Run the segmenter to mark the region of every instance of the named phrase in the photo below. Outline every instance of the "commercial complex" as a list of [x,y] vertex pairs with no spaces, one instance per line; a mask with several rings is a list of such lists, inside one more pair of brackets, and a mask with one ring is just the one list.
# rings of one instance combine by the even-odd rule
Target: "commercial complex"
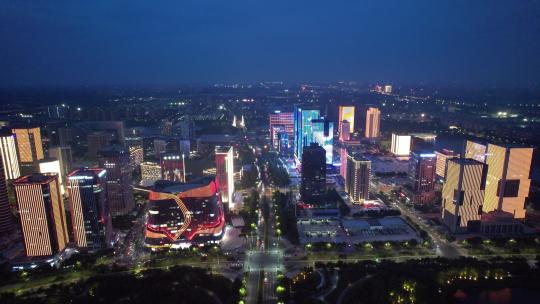
[[152,184],[156,181],[162,179],[162,170],[160,164],[152,162],[144,162],[140,164],[142,185],[143,184],[148,183],[148,184]]
[[229,146],[217,146],[215,149],[216,175],[216,181],[221,195],[221,199],[224,204],[228,207],[233,202],[234,186],[234,156],[233,147]]
[[326,152],[322,147],[315,143],[311,143],[310,145],[303,148],[301,171],[301,186],[300,191],[301,197],[305,204],[321,205],[325,203],[326,177]]
[[107,198],[110,208],[110,213],[113,215],[124,215],[130,212],[134,207],[133,189],[131,184],[132,180],[132,169],[129,154],[127,149],[115,146],[112,146],[99,151],[99,167],[104,168],[107,172]]
[[409,135],[400,135],[393,133],[392,132],[391,145],[391,153],[395,155],[396,156],[408,156],[410,155],[411,147],[411,136]]
[[445,149],[444,149],[440,151],[435,151],[436,157],[436,175],[442,179],[444,180],[446,175],[446,171],[447,165],[448,160],[455,158],[459,158],[459,153],[457,153],[451,150]]
[[353,155],[349,154],[347,157],[347,172],[345,182],[345,190],[349,195],[351,202],[360,204],[369,199],[369,192],[371,169],[371,162],[357,153]]
[[26,255],[30,257],[41,256],[50,256],[61,252],[65,247],[68,242],[68,231],[66,221],[64,206],[60,192],[58,178],[57,174],[34,174],[16,179],[13,184],[15,189],[16,198],[20,214],[20,218]]
[[78,169],[68,174],[67,183],[69,195],[69,199],[71,222],[75,242],[78,247],[97,249],[106,247],[110,244],[112,231],[111,217],[107,199],[107,173],[105,169],[94,168],[92,169],[86,168],[84,169]]
[[380,134],[380,117],[381,111],[377,108],[373,107],[369,107],[366,112],[365,138],[371,139],[378,138]]
[[15,137],[13,133],[8,130],[0,130],[0,156],[2,159],[2,163],[5,179],[12,180],[18,178],[20,175],[19,163],[17,154],[17,150],[15,142]]

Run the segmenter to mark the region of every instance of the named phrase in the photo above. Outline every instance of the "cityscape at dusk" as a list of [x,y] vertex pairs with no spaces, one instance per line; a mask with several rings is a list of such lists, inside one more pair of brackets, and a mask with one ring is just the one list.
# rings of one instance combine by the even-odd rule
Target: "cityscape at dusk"
[[307,303],[408,303],[497,304],[537,303],[540,296],[540,46],[540,0],[410,1],[212,1],[28,1],[0,0],[0,303],[214,303],[218,304]]

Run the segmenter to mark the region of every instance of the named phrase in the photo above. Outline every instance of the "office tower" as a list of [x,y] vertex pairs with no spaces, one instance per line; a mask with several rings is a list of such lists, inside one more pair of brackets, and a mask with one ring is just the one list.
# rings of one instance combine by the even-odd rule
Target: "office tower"
[[486,163],[488,167],[485,194],[483,205],[483,211],[487,213],[493,211],[500,211],[509,213],[516,219],[524,219],[526,213],[525,202],[529,194],[531,182],[531,168],[533,152],[533,148],[513,147],[489,144],[487,150],[487,158]]
[[467,158],[471,158],[476,160],[480,162],[486,162],[487,145],[468,140],[466,141],[465,142],[465,146],[464,157]]
[[433,153],[426,153],[412,152],[412,160],[410,168],[410,176],[413,182],[413,203],[423,204],[430,203],[435,197],[434,185],[435,183],[436,155]]
[[102,132],[94,132],[92,133],[87,135],[88,156],[91,158],[97,158],[100,150],[101,150],[107,146],[108,146],[111,141],[110,139],[110,135],[106,133]]
[[352,155],[350,153],[347,157],[347,171],[345,185],[345,190],[349,195],[351,202],[360,204],[369,199],[369,190],[371,170],[371,161],[363,157],[359,153]]
[[51,173],[55,174],[58,176],[58,180],[60,187],[60,191],[63,196],[64,192],[64,182],[63,180],[64,174],[61,167],[60,162],[58,159],[52,158],[48,158],[41,160],[39,163],[39,173],[44,173],[42,174]]
[[393,89],[391,85],[385,85],[384,88],[384,93],[389,94],[391,94]]
[[325,149],[326,153],[326,164],[333,164],[333,122],[326,119],[315,119],[311,121],[311,135],[308,139],[308,143],[317,143]]
[[346,147],[342,146],[341,148],[340,146],[340,174],[343,178],[345,181],[347,177],[347,162],[348,152]]
[[409,135],[400,135],[393,133],[392,134],[391,149],[391,153],[395,155],[396,156],[409,156],[411,147],[411,136]]
[[454,151],[446,149],[444,149],[440,151],[435,151],[436,157],[436,175],[443,179],[445,178],[447,164],[448,160],[455,158],[459,158],[459,154],[454,152]]
[[184,168],[185,160],[185,154],[184,156],[177,153],[162,153],[160,159],[161,171],[163,180],[182,182],[185,182],[184,178],[185,176]]
[[124,215],[130,212],[134,209],[133,189],[131,185],[132,179],[132,172],[133,168],[131,167],[129,153],[127,149],[116,146],[110,146],[99,151],[99,167],[104,168],[107,172],[107,198],[109,205],[111,215]]
[[[10,208],[8,193],[7,188],[7,182],[5,174],[3,168],[0,168],[0,235],[12,232],[14,229],[15,222],[12,214]],[[0,167],[3,167],[4,162],[3,159],[3,155],[0,154]]]
[[311,120],[318,119],[320,114],[318,110],[311,110],[295,107],[294,116],[294,124],[295,122],[294,131],[294,139],[295,155],[298,161],[302,159],[303,148],[310,144],[307,139],[311,136],[312,131],[311,124]]
[[224,214],[224,207],[220,199],[219,191],[214,176],[185,183],[181,183],[165,181],[157,181],[149,195],[149,204],[144,235],[144,246],[155,250],[165,248],[185,248],[191,245],[216,244],[222,239],[224,232],[225,219]]
[[13,128],[12,131],[15,136],[17,150],[18,152],[18,157],[21,174],[31,174],[37,172],[39,159],[40,160],[44,158],[44,156],[40,129],[38,126],[33,128]]
[[350,123],[346,120],[342,121],[340,121],[339,140],[343,142],[344,141],[349,141],[350,139]]
[[[272,128],[275,126],[281,126],[288,136],[289,140],[292,140],[294,137],[295,127],[294,116],[292,112],[286,112],[276,111],[273,113],[269,114],[269,124],[271,140],[273,146],[276,150],[278,147],[278,139],[276,138],[277,132]],[[288,144],[290,147],[291,143]]]
[[14,134],[8,129],[3,129],[5,130],[0,130],[0,155],[2,159],[2,164],[4,173],[4,177],[8,180],[16,179],[20,176],[20,172]]
[[342,133],[341,135],[343,121],[347,121],[349,125],[348,124],[349,130],[349,134],[350,134],[354,133],[355,119],[355,107],[353,106],[346,106],[340,105],[338,111],[339,111],[338,116],[339,127],[340,135],[340,139],[342,135]]
[[57,174],[39,174],[35,174],[21,177],[15,180],[13,184],[14,185],[17,202],[20,213],[20,218],[26,255],[30,257],[39,256],[49,256],[54,255],[62,251],[65,247],[68,240],[68,234],[64,206],[60,192]]
[[442,220],[452,233],[469,232],[478,232],[480,228],[480,224],[485,185],[486,165],[473,159],[461,158],[463,159],[455,158],[447,160],[446,178],[443,185],[442,196]]
[[[148,183],[153,184],[155,181],[163,179],[162,174],[162,168],[160,164],[152,162],[144,162],[140,164],[141,174],[141,178],[143,183]],[[184,180],[181,178],[177,181]],[[180,177],[183,177],[181,173]]]
[[233,147],[227,146],[215,146],[216,176],[216,181],[222,197],[222,203],[227,204],[226,211],[228,206],[232,203],[234,190],[234,158]]
[[112,234],[112,228],[110,212],[107,200],[107,171],[99,168],[85,168],[83,169],[78,169],[68,174],[67,182],[69,195],[69,201],[71,213],[71,222],[73,230],[74,240],[77,246],[85,248],[96,249],[107,247],[110,243]]
[[365,137],[369,139],[371,139],[379,137],[380,125],[380,115],[381,113],[379,109],[374,107],[369,107],[366,113],[366,120]]
[[71,147],[67,146],[64,147],[61,146],[57,147],[51,147],[49,150],[49,157],[52,158],[58,159],[60,163],[60,168],[61,166],[63,176],[68,174],[70,171],[73,163]]
[[326,177],[326,153],[324,149],[316,143],[312,143],[308,146],[304,147],[302,155],[301,176],[301,184],[300,193],[303,201],[308,204],[321,205],[325,203]]

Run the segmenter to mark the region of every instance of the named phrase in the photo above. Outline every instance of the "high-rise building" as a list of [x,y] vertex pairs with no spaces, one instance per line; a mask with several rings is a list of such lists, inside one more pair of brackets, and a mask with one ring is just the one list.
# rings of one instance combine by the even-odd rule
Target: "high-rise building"
[[465,141],[465,146],[464,157],[467,158],[471,158],[484,163],[486,162],[487,145],[469,140]]
[[488,167],[485,194],[483,205],[483,211],[487,213],[493,211],[500,211],[509,213],[516,219],[524,219],[526,213],[525,202],[529,194],[531,182],[531,168],[533,152],[533,148],[515,147],[489,144],[487,150],[487,156],[486,163]]
[[349,124],[349,134],[350,134],[354,133],[355,119],[355,107],[353,106],[348,106],[340,105],[339,107],[338,120],[339,124],[340,138],[343,137],[341,133],[343,128],[342,127],[343,121],[347,121]]
[[413,203],[422,204],[430,203],[435,197],[435,192],[434,188],[435,184],[436,155],[433,153],[426,153],[412,152],[412,159],[410,169],[410,176],[413,182]]
[[347,177],[347,162],[348,152],[346,147],[345,146],[341,146],[343,147],[340,147],[340,174],[343,178],[345,181]]
[[411,148],[411,136],[409,135],[400,135],[393,133],[392,134],[391,149],[391,153],[395,155],[396,156],[409,156]]
[[31,174],[37,172],[39,167],[38,162],[44,158],[40,127],[34,127],[32,128],[13,128],[12,131],[15,136],[16,143],[21,174]]
[[112,228],[110,212],[107,200],[107,171],[99,168],[85,168],[83,169],[78,169],[68,174],[67,182],[68,186],[71,221],[75,243],[79,247],[95,249],[103,248],[109,246],[112,234]]
[[17,178],[12,185],[14,185],[17,202],[20,213],[20,217],[26,255],[30,257],[39,256],[49,256],[54,255],[62,251],[68,242],[68,232],[64,206],[60,192],[60,187],[57,174],[35,174]]
[[181,182],[185,182],[184,178],[185,176],[184,168],[185,158],[185,154],[184,156],[178,153],[162,153],[160,158],[161,172],[163,181],[164,180]]
[[333,164],[333,122],[326,119],[315,119],[311,121],[311,129],[312,131],[308,140],[309,143],[317,143],[325,149],[326,153],[326,164]]
[[0,130],[0,155],[2,159],[2,164],[4,172],[4,175],[7,180],[12,180],[17,178],[20,176],[20,172],[16,146],[14,134],[8,130]]
[[371,139],[379,137],[380,127],[380,117],[381,111],[377,108],[373,107],[369,107],[366,113],[366,121],[365,136],[366,138]]
[[101,150],[107,146],[108,146],[111,141],[110,139],[110,135],[104,132],[92,132],[94,133],[87,134],[88,156],[91,158],[97,158],[100,150]]
[[294,116],[294,139],[295,155],[298,160],[302,159],[303,148],[310,144],[308,140],[311,136],[312,131],[312,127],[311,121],[319,118],[319,110],[312,110],[295,107]]
[[321,205],[325,203],[326,177],[326,153],[324,149],[316,143],[312,143],[308,146],[304,147],[302,155],[301,174],[301,184],[300,193],[303,201],[308,204]]
[[349,141],[350,139],[350,123],[346,120],[342,121],[340,121],[339,138],[340,141]]
[[[289,139],[292,140],[294,137],[294,132],[295,128],[294,123],[294,116],[292,112],[286,112],[276,111],[273,113],[269,114],[269,125],[271,141],[274,148],[278,150],[277,128],[273,128],[276,126],[280,126],[287,134]],[[292,142],[287,145],[292,145]]]
[[459,154],[454,152],[454,151],[446,149],[444,149],[440,151],[435,151],[436,157],[436,175],[445,180],[447,164],[448,160],[455,158],[459,158]]
[[129,152],[124,148],[116,146],[110,146],[99,151],[99,166],[107,171],[107,198],[109,205],[111,215],[124,215],[130,212],[134,207],[133,189],[131,184],[132,180],[132,173],[133,169],[130,162]]
[[70,171],[72,167],[73,162],[72,157],[72,152],[71,147],[67,146],[60,146],[56,147],[51,147],[49,150],[49,157],[52,158],[58,159],[60,163],[60,168],[61,166],[63,176],[67,175]]
[[485,185],[486,165],[473,159],[461,158],[448,159],[446,166],[446,178],[443,185],[442,196],[442,218],[444,223],[452,233],[471,232],[478,232],[480,228]]
[[371,170],[371,161],[363,157],[358,153],[353,155],[349,154],[347,157],[347,171],[345,185],[345,190],[349,195],[351,202],[360,204],[369,199],[369,190]]
[[[141,172],[141,178],[143,183],[148,183],[153,184],[155,181],[163,179],[162,174],[162,169],[160,165],[160,164],[152,162],[144,162],[140,164]],[[181,178],[176,181],[184,180]],[[181,173],[180,177],[182,177]]]
[[234,190],[234,156],[233,147],[229,146],[215,146],[216,176],[216,181],[222,198],[222,202],[226,204],[226,211],[228,207],[232,202]]
[[50,173],[57,174],[58,176],[58,180],[60,187],[60,191],[63,196],[64,192],[64,184],[63,180],[64,174],[61,167],[60,162],[58,159],[52,158],[48,158],[41,160],[39,163],[39,173]]
[[[3,168],[0,168],[0,235],[12,232],[14,229],[14,219],[10,207],[7,188],[7,183]],[[3,166],[4,161],[1,158],[0,162],[0,167],[4,167]],[[0,153],[0,158],[4,157]]]

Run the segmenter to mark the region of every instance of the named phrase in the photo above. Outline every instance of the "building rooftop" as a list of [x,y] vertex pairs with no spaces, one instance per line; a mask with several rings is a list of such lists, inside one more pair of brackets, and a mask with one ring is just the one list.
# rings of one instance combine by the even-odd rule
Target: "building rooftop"
[[85,176],[98,176],[102,175],[106,173],[106,170],[101,168],[80,168],[73,171],[68,174],[68,178],[73,178]]
[[48,183],[52,181],[58,177],[58,175],[54,173],[33,173],[35,174],[20,177],[13,182],[13,184],[44,184]]

